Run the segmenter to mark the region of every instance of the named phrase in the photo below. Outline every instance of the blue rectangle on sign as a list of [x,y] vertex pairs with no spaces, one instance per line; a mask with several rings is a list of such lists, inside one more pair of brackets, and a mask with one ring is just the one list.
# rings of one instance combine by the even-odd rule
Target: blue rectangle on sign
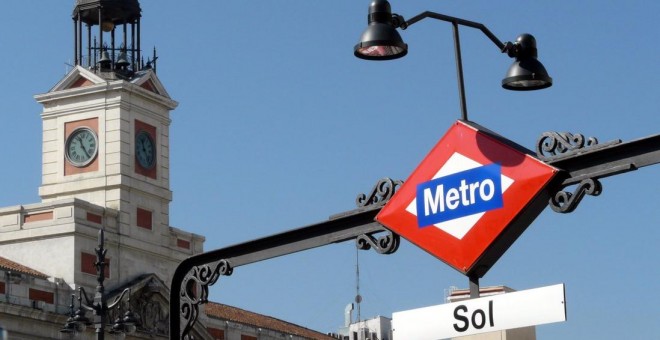
[[490,164],[421,183],[417,185],[416,198],[418,225],[420,228],[450,220],[500,208],[503,206],[501,177],[501,166],[497,164]]

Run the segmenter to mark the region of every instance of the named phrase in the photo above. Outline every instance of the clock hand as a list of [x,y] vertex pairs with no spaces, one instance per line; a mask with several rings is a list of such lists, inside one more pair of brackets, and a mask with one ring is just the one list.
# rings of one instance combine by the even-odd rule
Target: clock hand
[[78,139],[80,143],[81,147],[83,151],[86,155],[87,157],[91,157],[87,150],[86,149],[83,142],[82,137],[79,136]]

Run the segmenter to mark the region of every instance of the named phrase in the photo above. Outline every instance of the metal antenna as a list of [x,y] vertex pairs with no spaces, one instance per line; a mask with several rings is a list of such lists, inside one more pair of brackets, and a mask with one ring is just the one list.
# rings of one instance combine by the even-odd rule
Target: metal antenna
[[360,282],[359,261],[359,249],[360,248],[356,247],[356,294],[355,301],[357,305],[357,323],[361,322],[361,312],[360,307],[362,299],[362,297],[360,294]]

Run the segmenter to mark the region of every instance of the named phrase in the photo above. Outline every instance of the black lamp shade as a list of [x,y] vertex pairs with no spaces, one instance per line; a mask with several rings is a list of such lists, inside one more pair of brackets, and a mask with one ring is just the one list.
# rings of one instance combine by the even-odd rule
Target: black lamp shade
[[369,60],[390,60],[406,56],[408,47],[403,41],[396,29],[393,23],[390,4],[385,0],[374,0],[369,7],[368,26],[362,35],[359,42],[354,46],[354,55],[359,58]]
[[515,44],[516,50],[514,53],[516,59],[510,67],[505,77],[502,81],[502,87],[509,90],[525,91],[543,89],[552,86],[552,79],[541,62],[537,58],[536,40],[532,35],[524,34],[518,37]]

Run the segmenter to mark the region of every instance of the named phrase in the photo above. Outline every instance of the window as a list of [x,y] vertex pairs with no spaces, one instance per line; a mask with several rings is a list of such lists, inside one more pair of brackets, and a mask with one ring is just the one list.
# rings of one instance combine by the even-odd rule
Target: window
[[136,222],[138,227],[141,227],[147,229],[152,230],[152,212],[144,209],[138,208],[137,209],[137,220]]
[[99,224],[102,224],[102,216],[88,212],[87,213],[86,219],[91,222]]
[[190,249],[191,247],[191,242],[186,240],[178,239],[177,237],[177,245],[179,248]]
[[49,212],[38,213],[28,214],[24,215],[24,223],[36,222],[41,221],[48,220],[52,220],[53,218],[53,212],[51,211]]
[[207,328],[208,333],[216,340],[225,340],[224,330],[213,328]]
[[[97,259],[96,255],[83,252],[81,254],[81,272],[94,275],[97,275],[97,271],[95,263]],[[106,257],[105,261],[106,265],[104,274],[105,278],[110,278],[110,259]]]
[[52,292],[48,292],[36,289],[30,288],[29,291],[29,299],[35,301],[42,301],[49,304],[53,304],[54,302],[54,295]]

